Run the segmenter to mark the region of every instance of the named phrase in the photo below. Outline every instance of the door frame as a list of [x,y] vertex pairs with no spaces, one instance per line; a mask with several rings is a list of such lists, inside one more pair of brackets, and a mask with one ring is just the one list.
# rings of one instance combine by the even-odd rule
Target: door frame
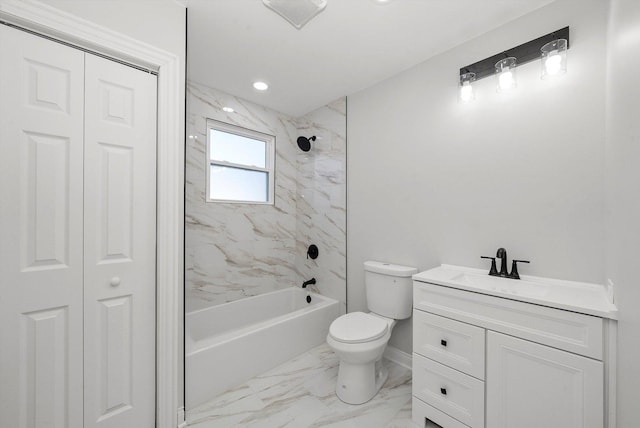
[[184,210],[184,60],[174,54],[101,26],[95,25],[89,21],[34,0],[0,0],[0,20],[79,47],[158,72],[157,143],[157,185],[156,320],[156,428],[173,428],[184,423],[178,416],[181,412],[178,406],[182,386],[178,376],[184,362],[180,356],[183,270]]

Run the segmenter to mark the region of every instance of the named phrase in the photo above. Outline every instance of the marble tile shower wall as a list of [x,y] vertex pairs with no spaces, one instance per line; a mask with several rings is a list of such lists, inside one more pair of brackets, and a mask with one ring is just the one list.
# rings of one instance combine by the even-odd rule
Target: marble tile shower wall
[[[294,266],[295,258],[296,211],[296,127],[293,119],[202,85],[190,83],[188,87],[188,134],[194,137],[188,139],[186,154],[186,171],[185,244],[186,290],[185,299],[187,312],[193,310],[224,303],[286,287],[293,283],[296,278]],[[206,123],[207,117],[276,136],[276,174],[275,205],[230,204],[205,202],[206,160]],[[221,111],[223,106],[232,106],[236,111],[230,114]]]
[[[189,82],[187,87],[188,137],[186,152],[185,261],[185,300],[187,312],[299,284],[308,276],[316,276],[321,293],[340,300],[344,309],[346,297],[346,172],[346,130],[345,99],[339,100],[302,118],[294,118],[194,82]],[[205,202],[206,158],[206,118],[218,120],[276,136],[276,154],[275,205],[223,204]],[[321,137],[309,153],[300,152],[295,139],[307,132]],[[315,261],[306,259],[306,248],[311,241],[320,247],[320,257]],[[233,106],[235,113],[223,113],[222,106]]]
[[[296,270],[300,277],[299,282],[315,277],[317,281],[317,287],[321,293],[341,301],[341,312],[346,313],[346,98],[342,98],[297,119],[298,133],[307,137],[315,135],[317,139],[309,152],[298,151],[297,188],[297,198]],[[316,260],[306,259],[308,244],[318,245],[320,255]]]

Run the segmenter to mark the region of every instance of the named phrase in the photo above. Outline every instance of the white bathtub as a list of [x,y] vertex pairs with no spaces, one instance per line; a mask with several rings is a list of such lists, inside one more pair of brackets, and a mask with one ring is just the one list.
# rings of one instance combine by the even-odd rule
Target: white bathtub
[[[190,409],[211,399],[228,389],[238,386],[256,375],[264,372],[308,350],[325,342],[330,323],[339,316],[339,301],[293,287],[188,313],[185,320],[186,358],[186,407]],[[307,295],[312,297],[311,303],[306,302]]]

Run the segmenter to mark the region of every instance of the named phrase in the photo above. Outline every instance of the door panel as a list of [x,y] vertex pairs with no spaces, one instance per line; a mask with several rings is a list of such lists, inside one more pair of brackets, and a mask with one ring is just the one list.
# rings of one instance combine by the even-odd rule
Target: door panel
[[0,24],[0,165],[0,273],[1,277],[0,320],[0,427],[82,428],[83,348],[82,313],[83,309],[82,278],[83,117],[84,53],[70,48]]
[[100,343],[96,344],[98,348],[98,365],[97,369],[102,387],[97,391],[100,395],[98,399],[100,418],[108,418],[111,414],[131,409],[131,393],[133,389],[132,381],[131,364],[133,359],[131,338],[131,296],[113,298],[100,301],[100,315],[97,327],[101,333]]
[[101,233],[98,237],[101,251],[99,263],[124,262],[131,262],[133,214],[132,186],[133,148],[125,147],[99,143],[99,158],[101,175],[99,189],[101,208],[100,212],[102,216],[99,223]]
[[156,125],[156,80],[154,76],[117,63],[86,54],[85,181],[85,373],[85,427],[153,427],[155,422],[155,205]]
[[45,420],[52,427],[66,427],[68,405],[65,394],[59,392],[67,390],[67,380],[68,372],[67,363],[69,350],[65,345],[69,337],[67,333],[68,308],[47,309],[22,315],[20,335],[23,341],[20,354],[22,363],[20,369],[20,383],[26,386],[21,418],[27,427],[40,426]]
[[66,268],[70,242],[68,233],[69,221],[69,161],[70,141],[68,137],[40,134],[24,131],[24,142],[21,147],[20,160],[21,169],[20,192],[25,200],[21,207],[21,216],[24,220],[22,234],[22,271],[58,268]]
[[487,337],[486,414],[486,426],[493,428],[602,428],[604,421],[603,413],[604,403],[602,388],[603,382],[603,363],[598,361],[524,340],[493,332],[488,332]]

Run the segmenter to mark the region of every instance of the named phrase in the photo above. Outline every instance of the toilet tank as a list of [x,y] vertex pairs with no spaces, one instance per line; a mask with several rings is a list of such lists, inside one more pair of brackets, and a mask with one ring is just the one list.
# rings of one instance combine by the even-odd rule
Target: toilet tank
[[365,276],[365,284],[368,309],[372,312],[385,317],[399,320],[409,318],[412,313],[412,301],[413,291],[412,275],[418,272],[417,268],[410,267],[381,262],[371,261],[364,262]]

